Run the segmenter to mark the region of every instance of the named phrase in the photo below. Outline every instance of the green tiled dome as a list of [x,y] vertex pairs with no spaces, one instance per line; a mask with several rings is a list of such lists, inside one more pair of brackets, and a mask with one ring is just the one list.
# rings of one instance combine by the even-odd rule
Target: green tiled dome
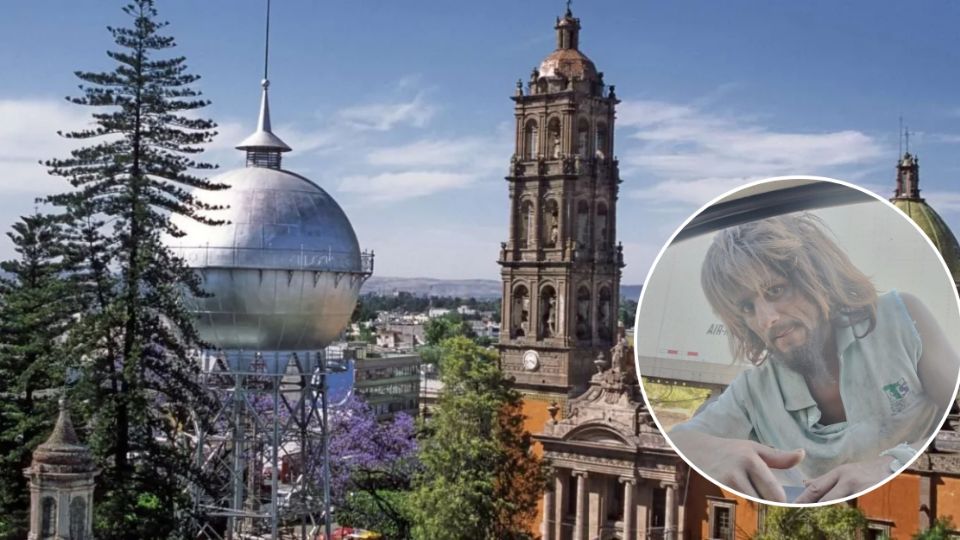
[[936,211],[922,199],[895,199],[892,202],[915,222],[931,240],[943,257],[955,282],[960,282],[960,245],[950,229]]
[[897,181],[895,195],[890,201],[905,213],[921,228],[941,254],[945,261],[955,283],[960,284],[960,245],[951,230],[937,212],[920,197],[919,178],[919,159],[907,151],[897,163]]

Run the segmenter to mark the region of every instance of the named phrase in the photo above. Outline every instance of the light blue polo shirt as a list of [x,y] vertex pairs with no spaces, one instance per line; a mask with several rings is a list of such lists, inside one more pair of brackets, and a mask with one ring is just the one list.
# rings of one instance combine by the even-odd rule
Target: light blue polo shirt
[[873,459],[882,452],[904,442],[925,441],[938,427],[943,411],[928,399],[918,378],[917,367],[922,351],[922,344],[914,323],[896,290],[879,297],[876,328],[864,338],[855,338],[867,331],[867,320],[856,325],[835,327],[840,363],[840,391],[846,414],[847,421],[825,426],[819,423],[821,414],[802,376],[773,359],[741,372],[722,395],[688,422],[675,427],[673,431],[690,429],[724,438],[749,439],[783,450],[805,449],[806,457],[798,467],[806,478],[817,477],[842,464]]

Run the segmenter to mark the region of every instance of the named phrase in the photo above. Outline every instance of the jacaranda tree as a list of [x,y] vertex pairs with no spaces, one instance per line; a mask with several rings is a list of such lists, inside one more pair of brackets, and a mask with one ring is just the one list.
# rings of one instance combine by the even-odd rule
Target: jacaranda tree
[[410,533],[410,517],[407,502],[413,476],[418,469],[416,430],[413,418],[400,412],[387,421],[379,422],[372,408],[361,398],[353,396],[342,406],[331,411],[329,451],[331,460],[331,489],[338,523],[377,531],[391,538],[408,538]]

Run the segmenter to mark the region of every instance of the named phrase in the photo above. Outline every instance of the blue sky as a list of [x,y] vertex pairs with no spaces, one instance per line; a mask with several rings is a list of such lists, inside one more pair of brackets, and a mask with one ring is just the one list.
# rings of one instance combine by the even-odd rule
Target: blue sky
[[[624,283],[641,283],[662,242],[698,206],[743,181],[789,174],[823,175],[849,180],[888,196],[893,188],[900,114],[912,132],[910,148],[920,154],[922,193],[956,231],[960,223],[960,2],[944,0],[919,3],[868,1],[700,1],[674,2],[579,0],[572,7],[582,23],[581,46],[621,96],[615,144],[623,179],[617,229],[625,251]],[[507,168],[512,150],[512,91],[554,47],[554,18],[564,10],[564,1],[362,1],[277,0],[273,7],[270,78],[274,131],[294,148],[284,165],[311,178],[338,200],[350,217],[363,247],[377,251],[376,275],[498,279],[497,250],[507,234]],[[7,4],[0,32],[0,225],[5,231],[19,214],[31,211],[34,197],[63,189],[63,180],[46,176],[37,160],[64,155],[71,146],[54,132],[86,123],[90,111],[61,99],[77,90],[73,71],[112,68],[104,52],[113,46],[105,27],[126,25],[120,1],[74,2],[37,0]],[[221,135],[207,156],[225,169],[242,166],[242,155],[231,147],[254,129],[262,65],[264,0],[159,0],[158,7],[193,71],[202,75],[201,87],[213,104],[205,114],[219,122]],[[11,256],[10,243],[3,239],[0,257]]]

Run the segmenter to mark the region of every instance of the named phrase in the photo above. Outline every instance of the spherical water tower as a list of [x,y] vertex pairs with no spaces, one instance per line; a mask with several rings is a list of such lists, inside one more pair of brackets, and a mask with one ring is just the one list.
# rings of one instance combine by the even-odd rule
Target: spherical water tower
[[[210,181],[229,185],[227,190],[201,194],[205,202],[224,207],[206,215],[228,224],[214,227],[176,215],[174,223],[186,236],[170,241],[170,247],[198,273],[210,297],[187,299],[201,337],[216,348],[202,353],[202,376],[223,403],[218,414],[226,428],[218,432],[196,434],[197,462],[208,469],[220,467],[226,480],[220,498],[197,497],[205,513],[225,519],[227,539],[268,533],[277,538],[281,522],[302,521],[301,534],[307,536],[308,520],[316,524],[318,515],[329,525],[329,487],[321,478],[326,471],[326,378],[331,369],[323,350],[346,326],[355,306],[361,285],[373,270],[373,254],[362,252],[348,217],[330,195],[307,178],[281,168],[281,155],[291,149],[271,131],[267,79],[264,75],[258,129],[236,147],[246,152],[246,166],[217,176]],[[299,463],[293,478],[281,478],[281,469],[289,460]],[[269,470],[269,482],[261,482]]]

